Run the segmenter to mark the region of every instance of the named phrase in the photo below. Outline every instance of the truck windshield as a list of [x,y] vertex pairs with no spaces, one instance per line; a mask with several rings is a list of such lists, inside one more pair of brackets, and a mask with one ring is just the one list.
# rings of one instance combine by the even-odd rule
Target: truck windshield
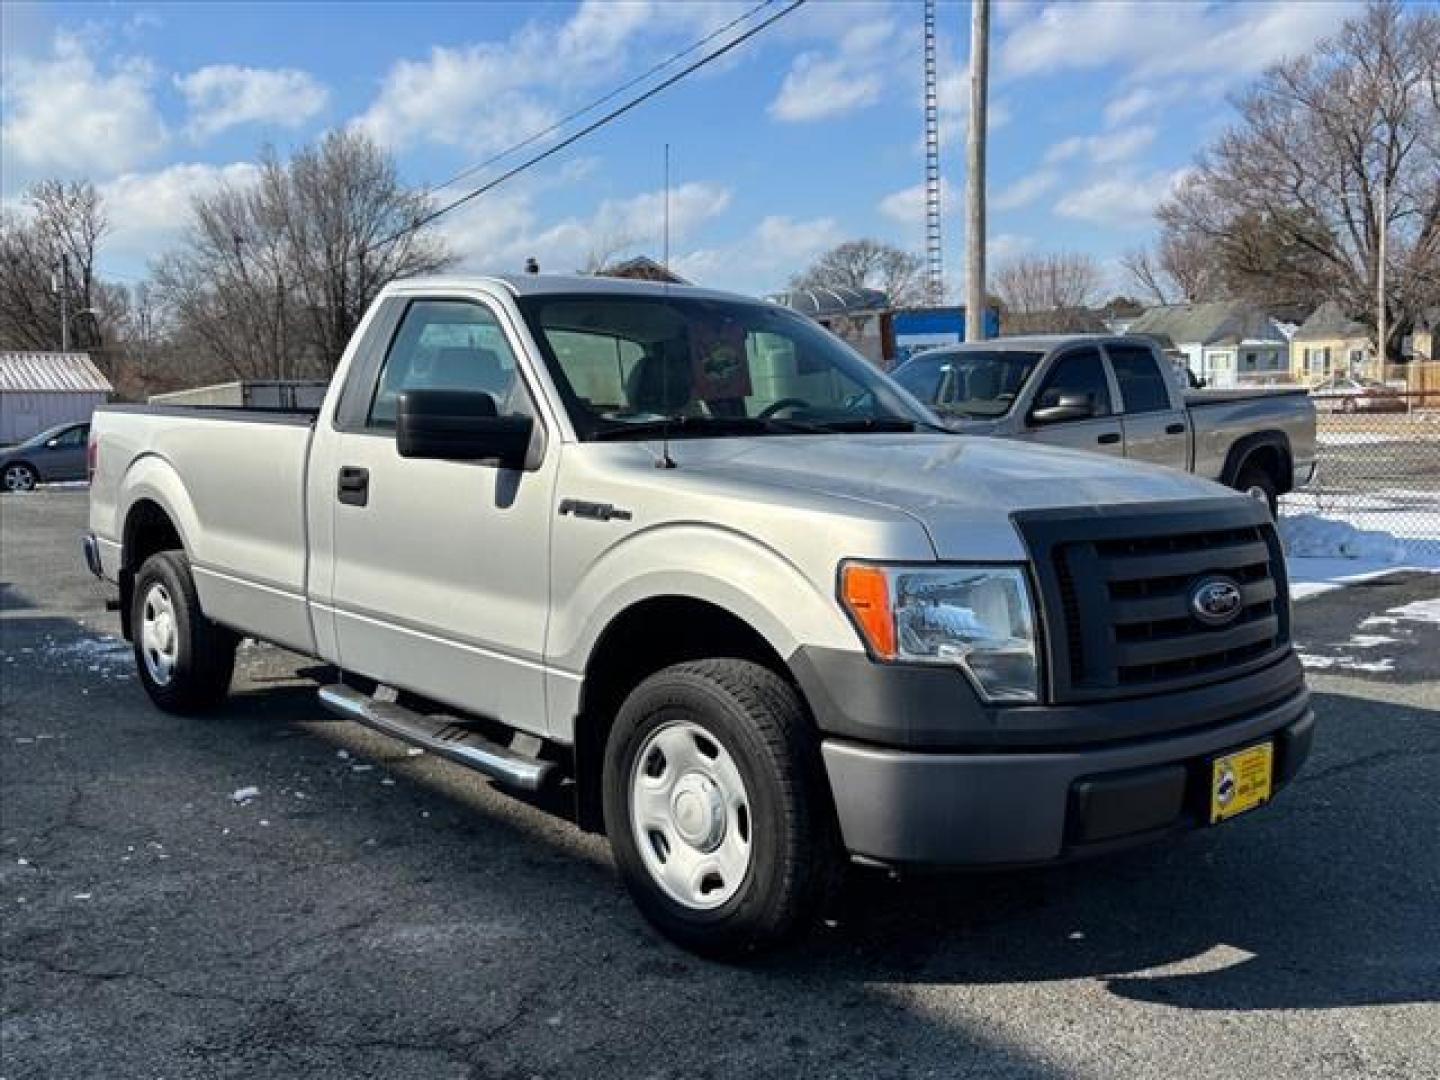
[[971,351],[918,355],[895,372],[895,380],[941,415],[988,419],[1002,416],[1010,410],[1021,391],[1043,358],[1043,352],[1013,350]]
[[677,437],[765,434],[902,431],[932,428],[934,418],[861,357],[809,319],[773,305],[691,297],[554,295],[522,298],[519,303],[581,439],[648,438],[663,430]]

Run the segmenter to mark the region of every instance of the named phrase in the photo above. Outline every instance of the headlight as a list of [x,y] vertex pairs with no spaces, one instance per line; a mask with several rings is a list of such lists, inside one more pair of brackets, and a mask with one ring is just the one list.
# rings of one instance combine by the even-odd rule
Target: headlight
[[1016,567],[976,566],[884,566],[850,562],[841,567],[840,598],[875,657],[885,661],[957,666],[969,676],[983,699],[994,702],[1036,702],[1039,696],[1037,652],[1032,605],[1024,571]]

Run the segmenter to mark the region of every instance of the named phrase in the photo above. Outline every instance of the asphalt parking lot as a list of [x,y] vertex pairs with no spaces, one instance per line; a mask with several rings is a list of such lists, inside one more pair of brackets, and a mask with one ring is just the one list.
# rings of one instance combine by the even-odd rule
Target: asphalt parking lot
[[202,721],[172,718],[150,708],[78,553],[85,492],[47,491],[0,499],[0,940],[3,956],[0,1077],[41,1077],[952,1077],[1440,1077],[1440,626],[1431,615],[1440,577],[1399,574],[1298,605],[1297,635],[1312,672],[1319,723],[1315,753],[1302,777],[1268,810],[1158,849],[1042,872],[904,880],[858,877],[835,920],[791,952],[747,968],[699,962],[652,935],[620,889],[604,842],[494,790],[476,776],[321,713],[308,661],[265,647],[246,648],[231,707]]

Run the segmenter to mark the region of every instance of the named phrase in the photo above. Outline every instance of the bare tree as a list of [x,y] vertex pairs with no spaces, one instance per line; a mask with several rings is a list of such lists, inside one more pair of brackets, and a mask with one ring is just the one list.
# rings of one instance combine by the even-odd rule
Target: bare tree
[[1212,248],[1200,237],[1177,232],[1165,232],[1153,249],[1138,248],[1121,255],[1120,262],[1129,274],[1132,282],[1145,298],[1162,305],[1220,299],[1224,298],[1226,290],[1224,269],[1216,263]]
[[1096,300],[1104,277],[1092,256],[1062,252],[1019,256],[1001,265],[992,276],[991,284],[1001,303],[1007,332],[1063,332],[1089,329],[1098,317],[1089,309]]
[[1308,55],[1276,65],[1237,101],[1240,122],[1201,156],[1197,170],[1157,212],[1166,237],[1204,247],[1213,266],[1224,267],[1224,290],[1232,294],[1275,300],[1337,299],[1347,311],[1363,312],[1372,326],[1379,321],[1376,298],[1382,246],[1386,248],[1387,355],[1427,305],[1440,302],[1440,86],[1440,12],[1391,0],[1373,0],[1366,10]]
[[[47,180],[29,189],[19,210],[0,214],[0,347],[27,350],[55,350],[67,335],[73,348],[93,348],[101,344],[99,324],[92,312],[96,309],[97,289],[94,261],[108,226],[99,194],[91,183]],[[62,327],[62,309],[69,315],[68,335]]]
[[894,246],[874,239],[860,239],[843,243],[821,254],[807,270],[793,276],[790,281],[790,288],[843,287],[878,289],[886,293],[892,306],[901,307],[924,304],[928,295],[921,258]]
[[593,238],[578,273],[589,275],[597,275],[613,264],[623,255],[633,250],[638,242],[636,238],[627,232],[616,231],[604,233]]
[[286,163],[267,150],[257,180],[245,187],[228,186],[193,201],[191,220],[182,248],[155,263],[155,280],[173,317],[176,337],[195,359],[194,377],[328,377],[366,308],[383,286],[395,279],[445,268],[455,260],[442,241],[420,224],[433,205],[427,196],[402,186],[392,158],[362,133],[336,130],[315,146],[302,147]]

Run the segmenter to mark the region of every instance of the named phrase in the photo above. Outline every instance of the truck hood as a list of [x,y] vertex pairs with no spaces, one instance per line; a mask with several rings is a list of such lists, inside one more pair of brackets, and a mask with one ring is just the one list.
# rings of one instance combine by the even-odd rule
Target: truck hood
[[1009,517],[1015,510],[1108,506],[1242,495],[1179,471],[1094,454],[999,439],[955,435],[905,434],[783,437],[674,441],[670,451],[680,468],[721,476],[741,483],[785,487],[891,507],[916,519],[928,531],[938,559],[1014,560],[1026,554]]

